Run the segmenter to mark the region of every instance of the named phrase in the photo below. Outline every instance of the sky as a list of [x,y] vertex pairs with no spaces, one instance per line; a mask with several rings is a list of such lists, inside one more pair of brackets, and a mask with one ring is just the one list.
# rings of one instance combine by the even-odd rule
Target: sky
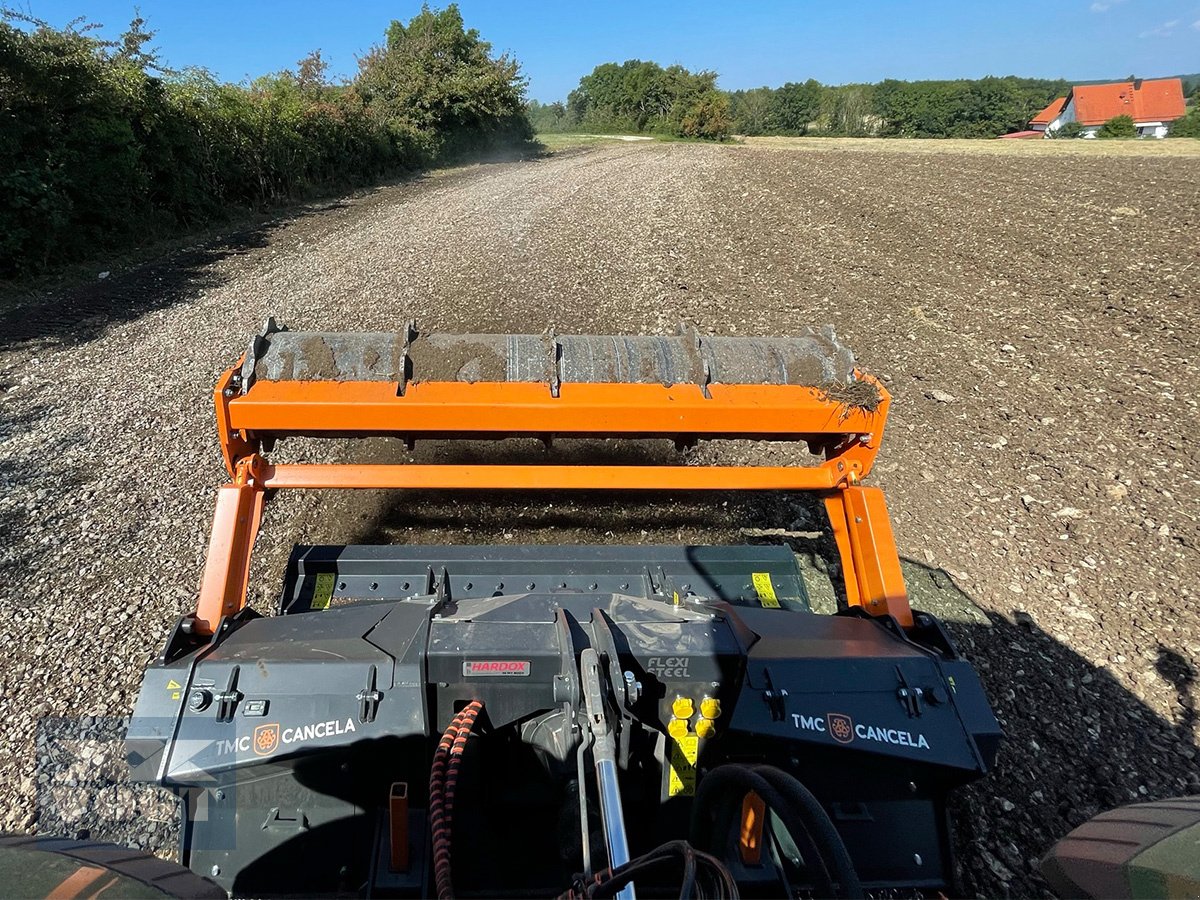
[[[459,0],[463,16],[495,49],[515,55],[529,81],[529,97],[545,102],[562,99],[599,63],[637,58],[719,72],[719,86],[729,90],[813,79],[830,84],[898,79],[977,77],[1008,74],[1088,80],[1200,72],[1200,0],[849,0],[766,2],[583,0]],[[350,76],[357,70],[356,58],[380,41],[390,20],[412,18],[421,1],[210,0],[200,3],[174,0],[7,0],[7,5],[59,26],[78,16],[105,26],[101,33],[113,37],[127,25],[137,4],[157,34],[155,44],[171,67],[203,66],[224,80],[238,82],[289,67],[313,49],[321,49],[334,76]]]

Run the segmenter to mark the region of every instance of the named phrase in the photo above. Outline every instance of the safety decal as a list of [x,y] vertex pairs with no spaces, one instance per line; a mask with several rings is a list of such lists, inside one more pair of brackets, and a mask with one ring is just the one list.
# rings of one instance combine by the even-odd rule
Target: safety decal
[[327,610],[330,605],[334,588],[335,574],[330,571],[316,574],[313,596],[310,609],[315,610]]
[[758,595],[761,606],[765,608],[780,608],[780,604],[776,595],[769,573],[763,572],[754,572],[752,576],[752,584]]
[[676,740],[669,738],[670,750],[668,788],[668,797],[674,797],[678,795],[693,796],[696,790],[696,764],[698,757],[698,736],[692,732]]

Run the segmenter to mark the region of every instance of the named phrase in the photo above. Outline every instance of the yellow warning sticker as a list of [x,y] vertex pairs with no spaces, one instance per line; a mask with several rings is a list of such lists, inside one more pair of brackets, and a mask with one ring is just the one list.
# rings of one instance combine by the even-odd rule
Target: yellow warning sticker
[[696,764],[698,757],[699,740],[696,734],[690,733],[677,740],[670,740],[670,751],[668,789],[668,796],[673,797],[678,795],[691,796],[696,792]]
[[780,608],[780,604],[777,598],[769,573],[763,572],[752,573],[752,580],[753,586],[758,595],[761,606],[767,608]]
[[172,700],[177,700],[181,698],[182,685],[172,678],[167,682],[166,689],[170,694]]
[[310,608],[314,610],[325,610],[329,608],[334,587],[335,577],[334,573],[318,573],[316,577],[313,596]]

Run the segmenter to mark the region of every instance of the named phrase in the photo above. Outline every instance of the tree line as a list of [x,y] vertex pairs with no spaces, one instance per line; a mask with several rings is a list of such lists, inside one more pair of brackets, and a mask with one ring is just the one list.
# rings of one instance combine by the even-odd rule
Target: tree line
[[[902,81],[890,79],[874,84],[825,85],[813,79],[781,86],[724,92],[717,89],[715,72],[691,73],[677,65],[665,69],[652,62],[633,60],[620,65],[611,62],[597,67],[563,103],[529,103],[529,116],[536,130],[553,132],[578,130],[656,132],[686,136],[723,138],[732,133],[748,135],[798,135],[811,134],[861,136],[950,137],[990,137],[1024,128],[1032,116],[1056,97],[1064,95],[1071,85],[1062,80],[998,77],[937,81]],[[706,111],[687,119],[683,111],[695,107],[702,97]],[[698,130],[693,123],[702,120],[705,126]]]
[[[1065,96],[1071,87],[1070,81],[1009,76],[974,79],[906,81],[889,79],[876,83],[826,85],[814,80],[723,93],[716,86],[716,73],[704,72],[694,75],[678,65],[663,69],[654,63],[635,60],[619,65],[610,62],[596,68],[563,103],[529,103],[529,115],[536,131],[633,131],[722,139],[732,134],[761,135],[888,136],[922,138],[988,138],[1026,129],[1031,118],[1057,97]],[[1190,132],[1195,114],[1172,130],[1176,135]],[[698,110],[689,120],[682,111],[693,107]],[[1194,96],[1198,86],[1188,83],[1187,90]]]
[[529,116],[535,130],[545,132],[583,131],[649,133],[701,139],[723,139],[729,136],[734,125],[729,94],[716,88],[717,73],[709,71],[694,73],[677,64],[664,68],[653,61],[630,60],[620,64],[606,62],[581,78],[579,86],[569,94],[566,103],[541,104],[532,100],[528,105]]
[[117,40],[101,40],[93,26],[76,21],[61,29],[7,9],[0,17],[0,277],[35,273],[49,267],[144,243],[148,236],[181,231],[228,217],[232,211],[262,208],[318,192],[364,184],[383,176],[531,140],[532,131],[524,105],[525,84],[516,61],[493,51],[452,4],[440,11],[426,7],[408,23],[392,22],[381,43],[360,60],[357,75],[343,83],[332,83],[319,50],[289,69],[242,85],[223,83],[201,68],[171,70],[152,47],[153,35],[140,15]]

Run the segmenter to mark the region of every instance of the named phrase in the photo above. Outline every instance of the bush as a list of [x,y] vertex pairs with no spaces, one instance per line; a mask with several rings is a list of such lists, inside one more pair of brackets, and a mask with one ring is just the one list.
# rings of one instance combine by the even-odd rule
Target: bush
[[1084,131],[1084,127],[1078,121],[1070,121],[1065,123],[1057,129],[1050,132],[1049,133],[1052,138],[1058,138],[1071,139],[1080,137]]
[[1193,106],[1184,117],[1173,123],[1169,128],[1168,137],[1181,137],[1200,138],[1200,107]]
[[1097,130],[1097,137],[1105,139],[1137,138],[1137,131],[1133,118],[1128,115],[1120,115],[1107,121]]
[[728,94],[715,90],[709,90],[700,95],[687,109],[681,117],[678,130],[679,136],[709,140],[727,140],[733,124],[729,114],[730,104]]
[[180,231],[226,217],[231,210],[260,208],[323,190],[342,188],[496,143],[525,141],[532,133],[522,105],[523,84],[516,63],[503,56],[494,60],[476,32],[466,31],[455,6],[438,13],[425,8],[408,26],[393,22],[385,47],[371,52],[358,79],[348,84],[330,85],[319,51],[300,61],[296,69],[261,78],[246,87],[220,83],[200,69],[171,73],[146,46],[153,36],[139,17],[118,42],[101,41],[87,26],[58,29],[11,12],[0,14],[0,275],[26,274],[145,242],[148,236]]

